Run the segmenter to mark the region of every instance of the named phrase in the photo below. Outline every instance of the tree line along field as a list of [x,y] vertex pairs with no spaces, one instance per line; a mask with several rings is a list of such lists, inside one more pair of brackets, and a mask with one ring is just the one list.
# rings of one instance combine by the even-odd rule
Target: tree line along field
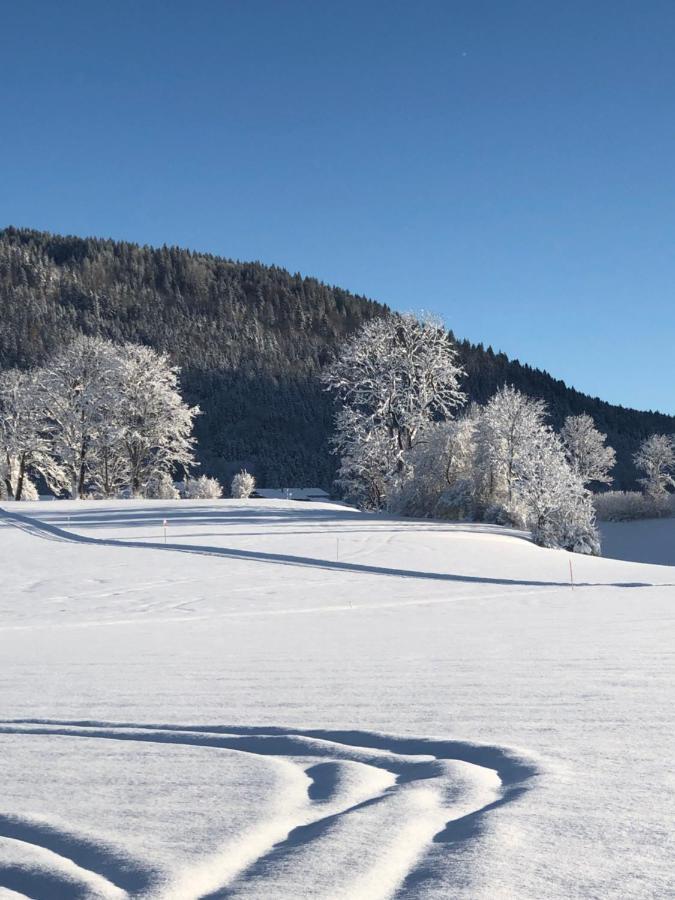
[[[181,366],[181,386],[188,403],[203,409],[195,424],[199,459],[204,472],[228,484],[236,470],[247,467],[261,485],[316,484],[330,489],[337,466],[328,448],[333,429],[334,404],[316,379],[345,338],[372,318],[388,313],[387,306],[274,266],[237,262],[173,247],[153,248],[109,240],[58,236],[24,229],[6,228],[0,234],[0,368],[39,365],[79,334],[93,334],[119,342],[142,343],[168,354],[172,363]],[[567,387],[563,382],[483,346],[457,340],[458,358],[467,375],[463,387],[470,401],[484,403],[505,382],[547,403],[552,426],[559,430],[567,416],[588,412],[616,451],[615,488],[633,489],[637,475],[631,459],[643,439],[654,433],[675,433],[675,417],[615,407]],[[410,307],[425,306],[425,297],[410,297]]]

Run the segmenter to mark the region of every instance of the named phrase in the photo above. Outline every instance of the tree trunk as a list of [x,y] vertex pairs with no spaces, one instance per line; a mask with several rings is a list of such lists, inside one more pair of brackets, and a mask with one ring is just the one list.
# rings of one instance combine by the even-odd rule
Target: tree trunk
[[25,475],[25,454],[22,454],[20,463],[15,496],[15,500],[20,501],[22,497],[23,488]]
[[85,469],[84,460],[80,464],[80,468],[77,489],[77,495],[78,499],[82,499],[84,496],[85,474]]
[[5,486],[7,493],[7,499],[11,499],[14,495],[14,488],[11,481],[11,459],[8,451],[6,457],[6,463],[7,467],[6,471],[6,475],[4,479]]

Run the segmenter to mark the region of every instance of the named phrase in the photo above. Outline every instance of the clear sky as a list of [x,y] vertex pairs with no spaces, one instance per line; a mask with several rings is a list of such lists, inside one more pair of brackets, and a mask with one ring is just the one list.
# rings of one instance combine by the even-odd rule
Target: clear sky
[[675,3],[671,0],[529,0],[419,0],[280,0],[41,2],[0,0],[0,224],[181,246],[283,266],[386,302],[398,310],[429,308],[441,313],[454,332],[546,369],[582,390],[625,405],[675,412]]

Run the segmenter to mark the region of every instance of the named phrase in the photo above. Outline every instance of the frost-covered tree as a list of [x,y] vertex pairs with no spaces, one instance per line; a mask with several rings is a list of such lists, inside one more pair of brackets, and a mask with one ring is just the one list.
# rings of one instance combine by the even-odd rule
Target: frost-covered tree
[[571,466],[581,477],[585,486],[595,482],[602,484],[611,484],[613,480],[610,473],[616,462],[616,454],[613,448],[606,445],[606,436],[597,429],[591,416],[584,414],[567,417],[561,431],[561,435],[567,458]]
[[72,499],[85,496],[90,464],[93,464],[92,448],[102,419],[102,409],[114,397],[119,385],[119,367],[116,350],[113,344],[100,338],[81,336],[56,355],[37,375],[46,414],[45,430],[49,439],[51,456],[59,462],[67,477]]
[[110,393],[101,396],[98,408],[98,417],[92,435],[90,448],[87,461],[87,471],[88,481],[95,496],[110,497],[118,496],[128,485],[130,480],[129,466],[124,443],[124,425],[120,403],[122,383],[122,370],[119,348],[114,348],[112,368],[109,377],[111,388]]
[[217,479],[202,475],[197,478],[189,479],[186,484],[183,495],[185,499],[217,499],[222,497],[222,488]]
[[199,409],[187,407],[178,390],[178,369],[170,365],[166,357],[148,348],[131,344],[119,346],[97,337],[81,336],[51,358],[43,368],[28,372],[8,371],[0,375],[0,493],[19,499],[30,488],[29,473],[38,474],[57,492],[67,489],[74,498],[82,498],[89,490],[96,496],[115,496],[129,487],[135,496],[142,495],[165,475],[169,476],[175,466],[189,467],[193,462],[192,421]]
[[[401,514],[423,517],[435,515],[447,517],[450,506],[455,507],[454,499],[448,506],[449,492],[455,492],[455,486],[461,482],[463,495],[475,493],[475,432],[481,413],[480,407],[474,405],[455,419],[432,424],[424,432],[423,437],[411,451],[407,460],[411,471],[410,477],[400,481],[390,495],[388,506],[393,511]],[[473,510],[473,500],[470,504],[462,503],[464,515]]]
[[655,434],[646,439],[641,445],[634,457],[635,466],[646,475],[638,481],[643,485],[646,494],[654,499],[662,499],[666,497],[669,488],[675,487],[675,440],[670,436]]
[[236,499],[248,499],[253,493],[255,489],[255,480],[254,476],[245,470],[242,470],[232,478],[230,492],[232,497]]
[[121,442],[128,472],[128,478],[133,496],[143,496],[149,483],[177,467],[187,468],[194,464],[192,426],[194,417],[199,413],[198,407],[189,407],[181,397],[178,384],[178,368],[170,365],[166,356],[144,346],[128,344],[117,349],[120,366],[119,373],[117,414],[121,427]]
[[106,410],[93,437],[87,465],[88,481],[95,495],[106,498],[118,496],[129,483],[129,466],[124,451],[122,423],[118,420],[114,406],[109,412]]
[[543,425],[546,415],[546,407],[543,401],[531,398],[507,384],[498,390],[486,405],[477,426],[476,439],[477,450],[476,467],[479,485],[479,489],[483,502],[503,505],[508,512],[517,516],[514,492],[514,483],[519,463],[531,453],[535,439]]
[[563,441],[546,422],[547,409],[543,401],[530,398],[510,386],[504,386],[490,399],[478,420],[476,430],[475,482],[477,486],[477,506],[484,518],[494,521],[509,521],[530,529],[534,542],[547,547],[557,547],[584,553],[599,553],[599,540],[591,494],[585,487],[581,474],[573,469],[566,456]]
[[157,477],[150,479],[145,488],[145,496],[150,499],[165,500],[176,500],[180,499],[180,494],[170,474],[166,472],[162,472]]
[[514,464],[513,490],[524,516],[526,526],[530,529],[535,543],[545,547],[566,549],[575,552],[596,555],[600,554],[600,543],[595,521],[595,512],[591,493],[585,488],[582,477],[569,465],[561,438],[546,425],[541,424],[531,436],[530,452],[518,454]]
[[370,321],[344,345],[338,358],[325,370],[322,379],[326,389],[331,390],[342,404],[342,411],[337,415],[334,448],[342,456],[338,480],[348,485],[350,495],[369,498],[368,505],[379,507],[385,502],[388,484],[405,477],[408,465],[406,457],[422,438],[424,431],[435,421],[450,417],[466,398],[458,385],[463,374],[452,340],[438,320],[395,315]]
[[333,439],[333,448],[341,455],[336,480],[347,498],[362,509],[379,509],[384,505],[387,494],[387,485],[392,472],[396,470],[396,457],[388,436],[383,430],[370,428],[366,419],[357,411],[345,406],[336,416],[336,433]]
[[43,432],[44,412],[34,373],[12,369],[0,373],[0,497],[17,500],[34,498],[37,494],[30,475],[41,475],[53,489],[60,490],[65,486],[65,476],[62,468],[49,452],[49,444]]

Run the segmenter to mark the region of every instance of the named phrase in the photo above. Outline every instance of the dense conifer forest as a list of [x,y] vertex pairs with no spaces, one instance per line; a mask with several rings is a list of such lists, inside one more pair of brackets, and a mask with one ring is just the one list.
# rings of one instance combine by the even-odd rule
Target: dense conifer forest
[[[203,411],[196,423],[199,459],[205,472],[227,482],[242,465],[254,473],[261,486],[306,485],[331,486],[336,463],[329,453],[333,406],[316,377],[343,339],[370,318],[387,313],[387,306],[274,266],[237,262],[173,247],[154,248],[103,239],[64,237],[23,229],[8,228],[0,232],[0,368],[37,365],[80,333],[100,335],[113,340],[139,342],[165,352],[182,368],[182,387],[188,403],[198,403]],[[653,432],[675,433],[675,417],[614,406],[570,389],[561,381],[488,348],[458,340],[459,355],[468,375],[463,387],[472,399],[483,403],[504,382],[548,402],[553,425],[559,427],[567,415],[589,412],[617,451],[616,488],[632,489],[637,476],[631,459],[641,440]],[[424,298],[411,298],[410,307],[425,306]]]

